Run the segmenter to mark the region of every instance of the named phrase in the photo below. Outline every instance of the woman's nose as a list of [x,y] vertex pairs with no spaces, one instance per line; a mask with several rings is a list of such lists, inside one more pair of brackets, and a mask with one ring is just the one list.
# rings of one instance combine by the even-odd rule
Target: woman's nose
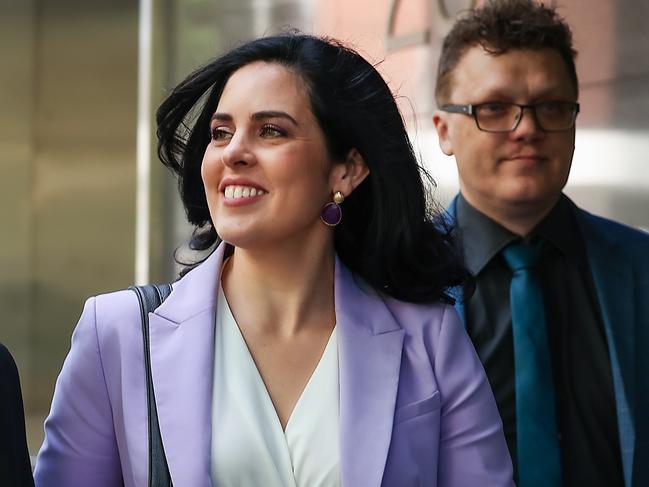
[[224,164],[231,167],[239,165],[250,165],[255,163],[255,157],[250,144],[245,134],[240,132],[234,134],[227,145],[223,149],[221,158],[223,163]]

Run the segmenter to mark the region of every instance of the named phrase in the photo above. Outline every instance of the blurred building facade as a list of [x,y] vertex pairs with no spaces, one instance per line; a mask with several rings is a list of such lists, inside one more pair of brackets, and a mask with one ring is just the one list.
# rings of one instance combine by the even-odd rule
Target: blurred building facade
[[[48,409],[55,380],[70,343],[70,335],[87,296],[126,287],[135,280],[136,259],[148,259],[147,280],[159,282],[175,278],[174,250],[186,242],[191,230],[184,222],[173,179],[153,160],[151,168],[146,253],[135,255],[135,227],[143,218],[137,213],[136,136],[138,121],[138,60],[144,56],[138,38],[141,10],[133,0],[0,0],[0,55],[4,69],[0,71],[0,169],[2,244],[0,282],[0,340],[12,350],[20,369],[27,414],[30,451],[35,454],[42,440],[42,422]],[[440,153],[432,124],[434,77],[441,41],[459,10],[482,4],[481,0],[153,0],[150,99],[154,108],[166,92],[194,68],[241,41],[290,27],[343,39],[375,62],[396,94],[421,160],[438,182],[437,197],[446,202],[458,189],[454,161]],[[578,119],[577,147],[567,192],[583,207],[637,227],[649,229],[649,33],[642,22],[649,17],[649,3],[642,0],[563,0],[557,7],[573,28],[578,56],[582,111]]]

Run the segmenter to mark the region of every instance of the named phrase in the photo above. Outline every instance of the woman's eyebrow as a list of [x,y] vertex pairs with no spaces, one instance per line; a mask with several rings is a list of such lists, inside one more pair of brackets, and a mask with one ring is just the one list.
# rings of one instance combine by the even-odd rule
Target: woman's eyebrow
[[213,122],[214,120],[227,122],[232,121],[232,117],[230,114],[215,112],[217,113],[214,113],[211,119]]
[[255,113],[250,117],[254,120],[257,120],[269,118],[283,118],[288,120],[292,122],[295,126],[299,126],[298,122],[290,115],[286,112],[273,110],[267,110],[261,111]]
[[[256,120],[261,120],[269,118],[283,118],[288,120],[294,124],[295,126],[299,126],[298,122],[290,115],[286,112],[274,110],[266,110],[257,112],[251,115],[251,119]],[[225,113],[217,112],[213,114],[211,121],[231,122],[233,119],[232,115]]]

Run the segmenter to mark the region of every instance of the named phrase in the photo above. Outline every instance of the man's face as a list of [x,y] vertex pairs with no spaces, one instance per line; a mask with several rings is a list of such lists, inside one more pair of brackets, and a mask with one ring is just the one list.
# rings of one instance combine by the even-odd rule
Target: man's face
[[[543,132],[537,124],[530,110],[526,109],[518,126],[514,131],[506,133],[490,133],[479,130],[472,116],[437,111],[433,119],[439,135],[440,145],[445,154],[455,156],[458,168],[461,192],[470,204],[486,214],[512,215],[533,212],[546,212],[554,205],[567,181],[573,156],[575,131],[574,127],[562,132]],[[480,45],[467,50],[451,74],[449,97],[443,104],[479,104],[487,102],[505,102],[521,104],[532,104],[545,101],[576,101],[576,92],[564,62],[558,52],[552,49],[534,50],[512,50],[500,55],[489,54]]]

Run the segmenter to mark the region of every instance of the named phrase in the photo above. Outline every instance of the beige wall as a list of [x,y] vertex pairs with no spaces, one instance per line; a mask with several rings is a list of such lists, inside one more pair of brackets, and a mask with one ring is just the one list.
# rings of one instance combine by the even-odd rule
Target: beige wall
[[0,340],[10,348],[19,366],[27,415],[30,451],[35,453],[42,438],[42,421],[50,402],[54,381],[69,346],[70,335],[87,296],[126,286],[133,280],[135,117],[136,112],[137,8],[131,1],[16,0],[0,4],[0,46],[2,99],[0,117],[0,223],[2,227],[2,251],[0,255],[0,305],[2,313]]

